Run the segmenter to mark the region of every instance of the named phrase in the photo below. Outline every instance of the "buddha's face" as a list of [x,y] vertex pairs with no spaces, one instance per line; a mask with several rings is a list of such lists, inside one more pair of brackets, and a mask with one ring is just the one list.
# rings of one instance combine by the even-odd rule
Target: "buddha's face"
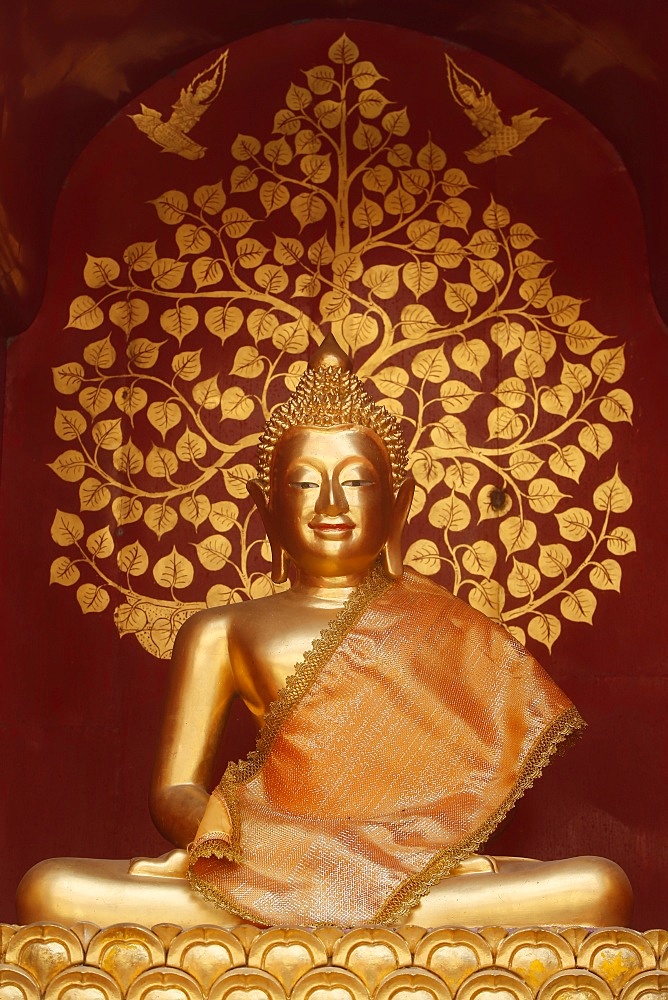
[[280,543],[303,575],[322,579],[341,578],[360,578],[374,562],[386,541],[391,530],[394,500],[390,460],[384,445],[373,431],[357,426],[338,426],[330,428],[296,427],[288,431],[276,445],[272,468],[269,506],[274,529]]

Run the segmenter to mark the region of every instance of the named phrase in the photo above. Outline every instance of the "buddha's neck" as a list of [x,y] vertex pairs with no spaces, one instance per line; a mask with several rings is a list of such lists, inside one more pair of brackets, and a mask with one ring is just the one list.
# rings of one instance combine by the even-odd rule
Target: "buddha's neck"
[[344,605],[350,596],[363,579],[357,575],[333,578],[308,577],[300,575],[290,589],[288,593],[299,599],[320,604],[334,605],[340,607]]

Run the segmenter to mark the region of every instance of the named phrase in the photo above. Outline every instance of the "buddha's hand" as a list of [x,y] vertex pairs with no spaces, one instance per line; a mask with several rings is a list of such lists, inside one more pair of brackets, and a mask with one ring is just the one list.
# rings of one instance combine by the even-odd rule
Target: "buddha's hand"
[[185,878],[188,866],[188,853],[184,850],[178,849],[166,853],[156,858],[148,858],[140,857],[132,859],[129,865],[128,872],[132,875],[154,877]]

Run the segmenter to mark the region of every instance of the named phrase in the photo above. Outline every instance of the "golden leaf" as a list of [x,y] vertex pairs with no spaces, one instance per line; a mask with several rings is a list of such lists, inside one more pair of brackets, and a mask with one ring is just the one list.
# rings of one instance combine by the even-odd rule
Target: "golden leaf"
[[541,355],[529,350],[522,348],[515,359],[514,364],[514,368],[518,377],[529,380],[538,380],[545,374],[546,366],[545,360]]
[[570,541],[580,541],[586,538],[590,533],[592,518],[590,512],[583,508],[579,507],[574,507],[555,515],[559,525],[559,530],[562,537]]
[[369,377],[383,395],[393,398],[399,398],[403,393],[410,380],[408,374],[403,368],[396,366],[388,366],[376,374]]
[[97,421],[92,427],[92,436],[96,445],[104,450],[114,451],[123,443],[123,434],[121,417]]
[[621,567],[617,561],[613,559],[604,559],[599,563],[595,563],[592,568],[589,575],[589,579],[592,585],[598,589],[607,590],[614,590],[620,593],[621,577],[622,574]]
[[106,410],[111,404],[113,398],[111,391],[101,385],[85,387],[79,394],[79,404],[92,416],[96,416]]
[[549,277],[540,277],[533,279],[529,279],[521,283],[518,289],[519,296],[533,309],[543,309],[552,297],[552,289],[551,282]]
[[139,576],[144,574],[149,566],[149,558],[146,550],[137,540],[135,542],[121,548],[117,554],[117,563],[118,567],[121,571],[129,576]]
[[519,276],[525,279],[535,278],[539,277],[544,269],[551,261],[545,260],[532,251],[526,250],[515,255],[515,263]]
[[259,193],[260,202],[265,210],[267,216],[285,206],[290,199],[289,190],[283,183],[271,181],[267,181],[261,185]]
[[306,369],[307,365],[306,361],[297,361],[290,364],[288,368],[288,372],[284,377],[285,385],[289,392],[294,392],[299,380]]
[[509,241],[511,246],[515,249],[524,249],[531,245],[538,237],[531,227],[523,223],[516,223],[511,226]]
[[221,469],[223,476],[226,488],[229,494],[237,499],[247,499],[248,493],[246,486],[247,482],[256,478],[257,474],[253,466],[246,463],[239,463],[241,464]]
[[64,440],[74,440],[79,438],[81,434],[85,433],[87,426],[85,418],[79,411],[73,410],[62,410],[56,407],[56,413],[54,421],[54,429],[57,436]]
[[445,171],[442,182],[443,189],[446,195],[451,196],[457,196],[472,187],[464,171],[458,168],[453,168]]
[[255,280],[259,287],[265,291],[270,295],[278,295],[286,289],[289,280],[287,273],[281,265],[269,264],[264,264],[257,268],[254,274]]
[[555,451],[553,451],[548,460],[549,467],[555,474],[572,479],[578,483],[581,474],[585,467],[585,457],[581,450],[576,446],[571,444],[566,444],[563,448],[557,446]]
[[129,245],[123,253],[123,259],[130,269],[141,271],[149,270],[157,258],[155,247],[156,241],[151,242],[139,242]]
[[194,202],[205,214],[215,215],[222,211],[226,200],[221,181],[211,185],[204,185],[197,188],[194,195]]
[[131,417],[142,409],[146,405],[148,398],[147,394],[142,387],[134,383],[128,386],[122,386],[116,390],[114,397],[116,404],[120,410]]
[[[239,165],[233,169],[230,178],[230,187],[232,193],[242,193],[254,190],[258,185],[258,177],[257,168],[252,168],[246,165]],[[188,228],[194,229],[197,227],[193,226]]]
[[615,348],[602,350],[595,353],[592,358],[591,365],[592,369],[604,381],[608,383],[613,383],[619,381],[625,370],[624,345]]
[[181,256],[193,254],[199,255],[209,249],[211,241],[208,231],[203,227],[192,224],[183,224],[176,230],[175,239],[180,252]]
[[582,392],[591,384],[592,378],[592,374],[589,368],[582,364],[578,363],[571,363],[563,358],[562,364],[561,383],[565,384],[574,392]]
[[199,314],[195,307],[188,304],[183,304],[177,303],[176,307],[165,310],[160,317],[160,325],[164,331],[176,338],[180,345],[182,340],[197,327],[199,320]]
[[335,128],[340,124],[343,110],[343,104],[341,101],[327,100],[322,100],[314,108],[315,116],[319,124],[322,128],[331,129]]
[[379,264],[371,267],[365,271],[362,277],[362,282],[366,287],[370,289],[371,294],[376,296],[381,299],[388,299],[394,297],[397,293],[399,285],[399,266],[384,264]]
[[511,474],[516,480],[525,481],[531,480],[538,472],[545,462],[533,453],[527,450],[519,450],[510,455],[509,462],[509,470]]
[[260,356],[256,347],[250,346],[244,346],[237,350],[230,372],[231,375],[235,375],[241,378],[256,378],[264,371],[264,359]]
[[425,170],[433,172],[443,170],[446,164],[446,155],[443,149],[430,139],[419,151],[416,158],[419,166]]
[[428,539],[420,539],[410,545],[406,553],[405,564],[416,570],[418,572],[425,575],[433,575],[439,572],[441,567],[441,559],[438,547],[434,542]]
[[174,356],[171,363],[172,370],[176,377],[183,379],[185,381],[192,381],[201,374],[201,349],[194,351],[185,351]]
[[110,598],[108,593],[103,587],[88,583],[80,586],[77,590],[76,594],[77,600],[81,609],[84,614],[91,613],[100,613],[106,609],[109,603]]
[[343,319],[350,311],[351,304],[349,294],[343,289],[336,289],[336,290],[325,293],[320,300],[320,310],[323,320],[333,321]]
[[312,154],[302,156],[299,166],[302,172],[310,183],[317,184],[322,184],[326,182],[331,175],[331,163],[330,161],[331,153],[325,154]]
[[192,274],[197,289],[218,283],[223,278],[223,270],[221,261],[209,256],[203,256],[194,261],[192,265]]
[[573,394],[570,388],[564,384],[560,384],[555,386],[547,386],[541,387],[540,400],[542,408],[550,413],[562,416],[567,415],[573,403]]
[[483,213],[482,217],[485,226],[491,229],[502,229],[509,225],[510,221],[510,214],[506,208],[497,204],[492,197],[490,203]]
[[378,401],[380,406],[382,406],[391,413],[399,417],[402,417],[404,413],[404,407],[400,400],[384,397]]
[[583,300],[576,299],[570,296],[564,295],[554,297],[548,301],[547,308],[552,320],[557,326],[564,327],[569,326],[579,318],[580,308]]
[[525,329],[520,323],[512,322],[505,318],[493,324],[490,329],[490,335],[492,340],[500,348],[503,357],[520,347]]
[[477,540],[471,545],[465,547],[462,558],[462,563],[467,572],[480,576],[487,577],[491,576],[497,561],[497,555],[493,545],[489,541],[483,540]]
[[236,504],[230,501],[218,501],[212,505],[208,516],[211,524],[217,532],[226,532],[232,529],[234,525],[239,523],[238,520],[239,510]]
[[106,369],[111,368],[116,360],[116,351],[111,343],[110,335],[103,339],[92,342],[84,347],[83,354],[85,360],[90,364],[99,369]]
[[323,236],[309,245],[307,253],[309,261],[319,270],[321,267],[331,263],[334,257],[334,252],[328,240],[326,232]]
[[75,563],[70,560],[66,555],[55,558],[51,565],[49,582],[58,584],[64,586],[69,586],[75,584],[80,578],[80,572]]
[[528,598],[532,600],[540,585],[541,578],[540,573],[537,568],[530,564],[513,558],[513,567],[508,575],[507,582],[508,589],[513,596],[519,598]]
[[509,377],[501,382],[493,392],[505,406],[508,406],[514,409],[519,409],[523,406],[527,399],[528,395],[525,382],[520,377]]
[[294,238],[286,238],[275,235],[274,258],[278,264],[290,265],[295,263],[302,258],[304,251],[304,246],[300,241]]
[[168,480],[177,471],[179,463],[175,454],[172,450],[161,446],[153,445],[146,458],[146,470],[148,474],[155,478],[164,478]]
[[156,259],[151,268],[151,272],[154,278],[154,282],[157,287],[166,290],[177,288],[184,277],[187,266],[185,262],[169,257]]
[[109,504],[111,497],[111,493],[108,487],[100,480],[95,477],[88,477],[81,484],[79,488],[80,509],[85,512],[86,510],[97,511],[102,509]]
[[239,161],[246,161],[256,156],[260,152],[261,144],[257,138],[249,135],[238,133],[231,147],[232,156]]
[[253,398],[247,395],[241,387],[237,386],[233,386],[224,391],[221,398],[221,414],[223,419],[232,419],[241,421],[249,418],[253,411],[255,406],[255,402]]
[[[389,102],[382,93],[375,89],[368,89],[359,95],[357,106],[361,117],[368,120],[376,118],[381,114]],[[380,133],[374,126],[364,126],[361,121],[359,128],[372,128],[378,135],[380,140]],[[380,143],[375,143],[374,147]]]
[[559,636],[561,631],[561,623],[557,617],[551,614],[547,614],[543,613],[532,618],[528,625],[528,633],[530,637],[546,646],[550,652],[553,645]]
[[383,79],[376,69],[373,63],[368,61],[360,61],[353,66],[352,73],[352,80],[355,86],[359,89],[365,89],[370,87],[379,80]]
[[390,215],[403,216],[409,215],[415,210],[415,198],[402,187],[397,186],[384,198],[384,208]]
[[440,227],[437,223],[427,219],[419,219],[409,224],[406,231],[409,239],[412,245],[421,250],[429,250],[435,248],[440,234]]
[[[279,139],[268,141],[264,147],[264,155],[266,159],[271,165],[280,167],[288,165],[293,160],[293,153],[291,147],[282,135]],[[254,181],[252,187],[257,187]]]
[[[244,316],[241,310],[237,306],[229,305],[212,307],[205,313],[205,325],[209,331],[219,338],[222,343],[239,330],[243,322]],[[256,310],[248,316],[249,330],[252,318],[258,311],[264,315],[264,310]]]
[[474,608],[492,619],[499,620],[505,603],[505,589],[494,579],[482,579],[475,582],[467,596],[468,603]]
[[128,335],[131,333],[134,328],[146,321],[149,314],[149,306],[143,299],[133,298],[126,299],[128,300],[115,302],[110,306],[109,313],[109,320],[113,323],[118,326]]
[[505,406],[494,407],[488,415],[487,419],[487,423],[489,434],[488,439],[499,438],[506,440],[510,440],[520,435],[524,427],[524,422],[521,417],[511,409]]
[[286,104],[288,108],[294,111],[304,111],[312,102],[312,96],[308,89],[295,85],[293,82],[290,86],[286,95]]
[[150,404],[147,411],[147,417],[149,421],[161,434],[164,442],[168,430],[178,425],[182,418],[182,413],[178,404],[172,400],[157,401]]
[[53,379],[56,390],[63,394],[71,395],[77,392],[85,378],[85,371],[79,363],[73,362],[52,368]]
[[120,272],[119,264],[112,258],[108,257],[94,257],[86,253],[86,263],[83,274],[84,280],[87,285],[92,288],[100,288],[106,285],[111,285],[118,276]]
[[469,274],[472,285],[479,291],[485,292],[493,290],[503,281],[504,275],[503,268],[495,260],[469,260]]
[[480,473],[476,466],[469,462],[461,462],[456,460],[448,465],[445,474],[445,481],[448,486],[456,491],[461,492],[470,497],[472,490],[478,482],[480,477]]
[[299,354],[305,352],[308,348],[309,340],[307,323],[309,322],[302,313],[299,319],[294,321],[277,326],[272,335],[272,343],[279,350],[291,354]]
[[166,533],[174,528],[178,522],[178,516],[176,512],[166,504],[156,503],[150,505],[144,513],[144,520],[147,525],[156,535],[159,540]]
[[500,245],[496,235],[491,229],[483,229],[475,232],[465,247],[477,257],[483,259],[490,259],[496,257],[499,251]]
[[254,220],[244,208],[234,208],[226,209],[222,214],[222,229],[226,237],[233,239],[237,239],[243,236],[249,231],[253,224]]
[[188,428],[187,427],[176,443],[175,450],[177,457],[182,461],[196,463],[204,457],[206,453],[207,447],[205,439],[200,435]]
[[[420,486],[416,484],[412,500],[408,518],[408,522],[410,522],[422,512],[426,503],[427,495],[424,489]],[[389,401],[393,403],[397,401]]]
[[176,190],[171,190],[166,192],[157,199],[149,202],[155,206],[160,221],[173,225],[181,222],[188,207],[188,198],[183,192]]
[[633,531],[629,528],[620,526],[613,529],[610,533],[605,536],[608,551],[619,556],[634,552],[636,551],[636,543]]
[[466,232],[471,214],[471,208],[469,204],[462,199],[453,197],[447,199],[444,203],[439,204],[437,210],[437,218],[442,224],[452,228],[463,228]]
[[418,378],[431,383],[442,383],[449,373],[449,366],[441,346],[420,351],[416,354],[411,363],[411,371]]
[[428,190],[430,183],[430,178],[428,173],[423,169],[405,169],[400,176],[400,183],[403,188],[412,195],[419,196]]
[[383,118],[381,124],[383,129],[391,136],[405,136],[408,132],[410,128],[410,123],[406,108],[389,111]]
[[600,400],[599,407],[601,416],[611,422],[627,422],[632,423],[633,405],[633,401],[629,394],[625,390],[616,388],[611,390],[607,395]]
[[296,277],[293,297],[315,297],[319,295],[322,287],[319,279],[311,274],[303,274]]
[[450,414],[445,414],[433,428],[431,432],[431,439],[435,446],[445,452],[456,450],[463,448],[467,448],[466,433],[466,428],[462,421]]
[[192,563],[184,556],[174,546],[170,554],[158,560],[153,567],[153,576],[158,585],[166,589],[184,589],[191,584],[194,576],[194,569]]
[[[115,468],[122,473],[129,479],[140,472],[144,465],[143,452],[130,440],[119,446],[113,453],[112,461]],[[139,511],[135,520],[141,515],[141,505]]]
[[499,536],[506,549],[508,556],[517,551],[526,550],[533,545],[537,537],[537,529],[534,522],[517,516],[512,516],[501,521],[499,528]]
[[216,607],[241,602],[242,599],[238,592],[227,586],[222,584],[216,584],[208,590],[206,597],[206,603],[207,607]]
[[335,76],[333,68],[324,64],[305,71],[309,87],[313,93],[320,94],[325,94],[330,92],[335,81]]
[[112,512],[117,524],[121,525],[135,522],[141,518],[143,511],[142,505],[137,497],[119,496],[112,501]]
[[75,544],[83,538],[84,532],[83,520],[77,515],[62,511],[57,508],[50,530],[51,536],[54,542],[61,546],[67,546]]
[[333,63],[343,65],[350,65],[356,61],[359,56],[359,48],[348,37],[345,33],[332,44],[328,50],[328,54],[329,58]]
[[259,266],[268,252],[268,248],[254,238],[249,237],[238,241],[236,245],[237,263],[242,267],[249,269],[253,269]]
[[461,369],[472,373],[481,379],[481,372],[486,365],[490,358],[490,354],[489,349],[484,341],[480,339],[474,338],[474,339],[463,341],[459,343],[453,348],[452,355],[453,362]]
[[417,299],[434,288],[438,279],[438,269],[431,261],[411,261],[402,267],[402,275],[404,283],[413,293]]
[[451,283],[446,281],[445,300],[447,306],[453,311],[459,313],[464,313],[469,312],[476,304],[478,300],[478,296],[477,292],[471,285],[463,283]]
[[274,117],[274,127],[273,131],[286,135],[293,135],[299,131],[301,127],[301,116],[287,108],[279,110]]
[[529,483],[528,490],[528,500],[530,508],[539,513],[546,513],[552,511],[565,496],[552,481],[545,478],[538,478],[533,480]]
[[229,560],[232,549],[231,542],[223,535],[217,534],[210,536],[200,543],[196,543],[195,546],[199,560],[206,570],[217,571],[223,569]]
[[196,529],[209,517],[211,506],[210,500],[204,495],[191,495],[183,499],[179,506],[179,511],[182,517],[187,521],[193,524]]
[[434,257],[435,263],[440,267],[448,269],[454,269],[460,265],[467,255],[465,250],[459,242],[451,238],[447,238],[439,241],[436,246],[436,251]]
[[561,601],[560,607],[563,617],[575,622],[585,622],[592,625],[593,615],[596,609],[597,601],[595,595],[587,589],[582,588],[572,592],[568,592]]
[[412,304],[405,306],[402,310],[400,324],[403,335],[407,340],[419,340],[426,334],[438,326],[438,325],[431,311],[425,306],[418,304]]
[[382,139],[380,131],[374,126],[364,122],[360,121],[353,135],[353,145],[357,148],[369,154],[380,145]]
[[343,337],[353,351],[374,342],[377,338],[379,333],[379,328],[377,320],[369,313],[361,314],[357,313],[348,316],[344,319],[342,327]]
[[598,486],[593,495],[594,506],[598,510],[619,514],[628,510],[632,504],[632,495],[627,486],[623,483],[616,470],[612,478]]
[[356,253],[344,253],[335,255],[332,261],[332,270],[339,280],[339,284],[347,286],[350,282],[359,278],[363,271],[363,266],[360,255]]
[[85,330],[91,330],[101,325],[104,319],[104,314],[102,310],[90,296],[82,295],[75,298],[70,305],[68,322],[65,328],[73,328]]
[[524,646],[526,645],[526,636],[524,630],[518,626],[509,625],[505,626],[510,635],[521,645]]
[[440,461],[431,453],[431,449],[416,449],[409,458],[410,468],[413,475],[416,481],[426,492],[430,492],[436,485],[444,479],[444,470]]
[[278,590],[267,574],[257,574],[253,575],[248,592],[250,598],[254,600],[270,596]]
[[475,399],[481,393],[473,390],[464,383],[458,380],[450,380],[443,383],[440,390],[440,396],[443,409],[446,414],[452,414],[466,411]]
[[597,347],[603,340],[608,339],[595,328],[589,321],[583,320],[579,320],[569,326],[566,338],[566,345],[572,352],[578,355],[584,355],[589,353]]
[[509,493],[499,490],[499,488],[487,485],[482,487],[479,492],[477,498],[477,503],[479,514],[479,518],[478,523],[490,519],[499,519],[506,515],[512,507],[512,499]]
[[572,561],[572,556],[568,548],[560,543],[545,545],[540,545],[539,567],[544,576],[555,578],[561,576],[565,578],[568,569]]

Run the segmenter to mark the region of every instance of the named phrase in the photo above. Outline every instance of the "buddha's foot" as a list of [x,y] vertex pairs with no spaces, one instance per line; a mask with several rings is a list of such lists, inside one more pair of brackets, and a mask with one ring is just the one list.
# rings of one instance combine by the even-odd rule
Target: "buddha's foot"
[[188,853],[180,848],[166,853],[156,858],[137,857],[130,861],[128,869],[129,874],[141,876],[179,878],[185,878],[188,866]]

